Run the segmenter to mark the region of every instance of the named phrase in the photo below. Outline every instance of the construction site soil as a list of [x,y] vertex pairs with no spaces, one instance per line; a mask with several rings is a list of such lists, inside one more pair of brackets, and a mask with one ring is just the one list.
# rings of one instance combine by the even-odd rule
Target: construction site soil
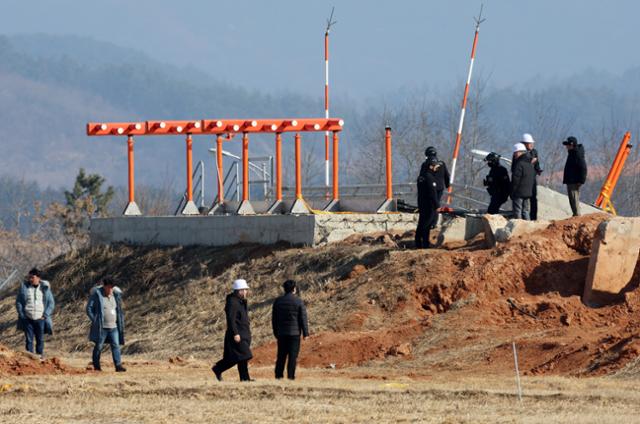
[[[513,371],[512,341],[517,345],[521,370],[527,375],[550,374],[576,376],[615,374],[632,375],[639,373],[640,325],[639,265],[625,293],[604,307],[588,308],[581,301],[593,235],[598,224],[609,216],[600,214],[554,222],[545,230],[519,237],[487,250],[481,237],[462,245],[424,250],[409,250],[411,234],[384,233],[353,236],[342,242],[314,248],[243,245],[229,248],[101,246],[61,256],[48,265],[44,271],[56,294],[55,334],[47,340],[47,349],[61,355],[90,355],[92,344],[87,340],[88,324],[84,309],[89,290],[103,273],[113,275],[124,292],[127,330],[124,355],[166,360],[175,357],[214,361],[220,357],[225,326],[224,297],[235,278],[246,278],[251,287],[249,303],[254,352],[253,366],[273,364],[276,346],[271,333],[271,305],[285,279],[298,279],[302,297],[307,304],[312,335],[303,342],[299,363],[303,367],[356,370],[360,377],[379,378],[402,375],[420,379],[438,374],[495,375]],[[57,358],[41,363],[28,355],[12,353],[0,347],[0,373],[81,372],[64,367]],[[0,305],[0,336],[3,343],[16,350],[22,348],[23,335],[15,330],[14,295],[5,292]]]

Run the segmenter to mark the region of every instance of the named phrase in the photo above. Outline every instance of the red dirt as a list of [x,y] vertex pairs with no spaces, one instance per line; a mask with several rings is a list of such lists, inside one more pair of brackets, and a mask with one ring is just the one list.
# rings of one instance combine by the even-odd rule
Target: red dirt
[[74,374],[81,373],[84,371],[73,368],[66,367],[59,358],[55,357],[42,361],[37,357],[28,353],[16,352],[0,344],[0,375],[4,376],[11,375],[17,376],[26,375],[66,374]]

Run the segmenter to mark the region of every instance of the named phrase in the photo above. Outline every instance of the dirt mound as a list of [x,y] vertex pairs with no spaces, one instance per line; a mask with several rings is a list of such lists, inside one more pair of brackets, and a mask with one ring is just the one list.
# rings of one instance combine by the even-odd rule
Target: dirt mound
[[[636,289],[640,282],[640,266],[636,270],[628,291],[613,303],[597,309],[587,308],[580,299],[587,270],[591,243],[597,226],[608,215],[590,215],[552,223],[547,229],[510,240],[491,249],[482,249],[479,241],[473,245],[447,249],[407,250],[412,234],[378,234],[353,236],[343,242],[315,248],[266,247],[243,245],[228,248],[101,246],[56,259],[47,269],[59,306],[54,317],[58,331],[48,343],[58,351],[89,353],[93,345],[86,341],[88,326],[84,308],[88,291],[100,274],[113,274],[124,291],[128,341],[123,353],[167,360],[175,356],[215,359],[221,354],[225,328],[224,299],[234,278],[247,278],[251,287],[249,303],[252,326],[255,365],[269,365],[275,361],[275,345],[271,330],[271,306],[285,279],[295,279],[307,305],[312,336],[303,342],[300,364],[311,367],[385,367],[385,373],[393,371],[417,377],[441,373],[503,373],[513,368],[512,341],[518,346],[521,369],[529,375],[548,374],[589,375],[633,371],[639,346],[636,336],[640,331],[640,297]],[[0,325],[2,342],[18,348],[23,339],[10,325]],[[0,301],[0,323],[14,322],[15,314],[10,298]]]
[[16,352],[3,345],[0,344],[0,375],[33,375],[56,374],[73,374],[82,373],[82,370],[66,367],[59,358],[55,357],[42,361],[37,357],[28,353]]

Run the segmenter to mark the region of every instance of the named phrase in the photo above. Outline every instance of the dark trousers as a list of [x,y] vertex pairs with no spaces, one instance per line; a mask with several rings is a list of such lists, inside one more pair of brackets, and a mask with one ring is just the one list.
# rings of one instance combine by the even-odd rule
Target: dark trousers
[[533,220],[537,220],[538,209],[537,194],[537,181],[534,180],[533,193],[532,197],[530,199],[530,219]]
[[487,213],[490,214],[498,214],[500,210],[501,205],[505,203],[507,201],[501,196],[492,196],[488,207]]
[[235,361],[227,358],[223,358],[214,365],[213,370],[216,374],[221,374],[236,365],[237,365],[240,381],[250,381],[250,377],[248,369],[248,360],[239,361]]
[[295,373],[297,362],[297,358],[300,348],[300,335],[295,336],[281,336],[277,338],[277,358],[275,368],[275,378],[278,379],[283,378],[285,363],[288,357],[287,368],[287,377],[292,380],[295,379]]
[[581,184],[567,184],[568,196],[573,215],[574,216],[580,216],[580,196],[579,191]]
[[432,208],[424,208],[419,210],[419,217],[415,237],[415,248],[427,248],[431,246],[429,241],[431,225],[432,222],[437,219],[438,214],[436,210]]
[[[433,229],[437,226],[439,214],[435,213],[430,224],[431,229]],[[437,192],[438,204],[442,205],[441,201],[444,191],[445,190],[437,190]]]
[[42,355],[44,348],[44,331],[45,323],[44,319],[38,320],[33,320],[26,318],[24,321],[24,328],[26,347],[26,351],[33,353],[34,349],[33,342],[35,336],[36,344],[36,348],[35,350],[37,354]]

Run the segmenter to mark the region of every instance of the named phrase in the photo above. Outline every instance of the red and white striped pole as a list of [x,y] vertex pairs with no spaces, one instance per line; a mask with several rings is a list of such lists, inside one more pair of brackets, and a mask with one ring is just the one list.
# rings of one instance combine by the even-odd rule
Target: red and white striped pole
[[[335,7],[332,11],[327,23],[324,40],[325,73],[324,101],[325,111],[325,118],[329,119],[329,35],[331,26],[336,23],[332,19]],[[329,188],[330,180],[330,168],[329,164],[330,148],[330,138],[329,131],[325,131],[325,187]]]
[[451,205],[452,198],[451,196],[452,188],[455,178],[456,165],[461,142],[461,138],[465,115],[467,101],[474,63],[480,24],[484,21],[482,18],[482,5],[481,7],[479,16],[476,20],[475,34],[472,47],[470,64],[462,101],[460,117],[456,138],[452,162],[450,177],[450,184],[448,191],[447,203]]
[[[329,119],[329,60],[328,56],[329,52],[329,29],[328,26],[325,35],[324,43],[325,59],[325,79],[324,98],[325,114],[325,118]],[[328,187],[330,183],[329,178],[329,150],[330,146],[329,137],[329,131],[325,131],[325,186]]]

